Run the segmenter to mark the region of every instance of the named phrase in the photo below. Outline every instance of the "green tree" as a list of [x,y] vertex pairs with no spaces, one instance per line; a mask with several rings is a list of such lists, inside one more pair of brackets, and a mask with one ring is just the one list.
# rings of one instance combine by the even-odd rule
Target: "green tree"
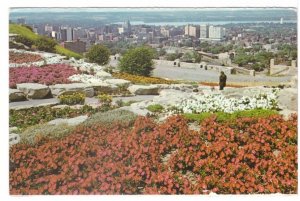
[[121,59],[119,64],[119,68],[121,72],[124,72],[136,75],[149,76],[150,76],[151,72],[153,69],[154,62],[151,60],[153,59],[155,55],[155,51],[151,48],[146,46],[141,46],[143,47],[139,47],[132,49],[128,50]]
[[109,62],[109,58],[111,54],[109,49],[106,47],[102,45],[96,45],[92,46],[86,55],[86,58],[91,62],[92,62],[96,63],[100,65],[104,65],[108,63]]
[[45,36],[43,36],[39,38],[34,42],[34,44],[38,50],[48,52],[55,52],[55,47],[57,43],[53,40]]

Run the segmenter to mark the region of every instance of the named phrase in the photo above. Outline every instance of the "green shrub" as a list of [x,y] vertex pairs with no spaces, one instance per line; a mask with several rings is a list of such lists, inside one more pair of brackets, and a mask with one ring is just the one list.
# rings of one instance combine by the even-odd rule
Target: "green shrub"
[[237,118],[249,117],[253,117],[258,118],[267,117],[276,114],[278,114],[278,112],[274,110],[264,109],[252,109],[254,110],[249,110],[239,111],[232,113],[233,114],[222,112],[212,113],[204,112],[206,113],[195,114],[187,113],[183,114],[184,117],[191,121],[197,121],[201,122],[205,119],[213,115],[216,115],[217,121],[222,122],[229,121],[233,121],[239,119]]
[[63,138],[64,137],[71,133],[75,128],[75,126],[70,126],[66,124],[53,125],[45,124],[40,124],[33,126],[29,127],[20,134],[21,139],[20,143],[34,145],[44,138],[57,139]]
[[81,59],[83,56],[70,50],[63,47],[59,45],[56,45],[55,48],[55,52],[61,55],[63,55],[69,58],[73,57],[73,58],[77,59]]
[[153,69],[154,62],[151,60],[153,59],[155,54],[153,49],[149,47],[143,46],[141,47],[140,47],[128,50],[121,59],[119,64],[119,68],[121,72],[124,72],[129,73],[135,75],[150,76]]
[[110,54],[111,54],[108,48],[102,45],[96,45],[92,46],[86,55],[86,59],[87,57],[89,61],[92,62],[96,63],[100,65],[104,65],[108,63],[109,61]]
[[85,100],[85,94],[76,92],[72,94],[64,94],[59,96],[58,98],[60,102],[60,104],[73,105],[80,104],[84,104]]
[[159,104],[152,104],[154,105],[150,105],[147,107],[147,111],[148,110],[152,112],[162,112],[164,108],[164,107]]
[[116,109],[117,110],[106,111],[108,112],[97,113],[93,115],[83,123],[83,124],[87,126],[96,125],[100,124],[104,126],[113,126],[114,123],[118,123],[125,126],[132,126],[134,123],[137,117],[134,113],[126,110]]
[[33,40],[28,38],[21,35],[19,35],[15,37],[15,41],[19,43],[21,43],[30,48],[31,48],[31,47],[34,43],[34,41]]
[[55,52],[55,47],[57,43],[53,40],[47,37],[41,37],[37,39],[34,43],[34,44],[37,48],[38,50],[48,52]]

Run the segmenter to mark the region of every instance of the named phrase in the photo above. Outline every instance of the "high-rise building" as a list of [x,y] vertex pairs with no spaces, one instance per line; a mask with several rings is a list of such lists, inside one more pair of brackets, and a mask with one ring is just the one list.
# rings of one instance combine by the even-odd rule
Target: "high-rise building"
[[125,21],[123,25],[124,30],[124,34],[125,33],[131,34],[131,25],[129,20],[128,20],[126,21]]
[[203,38],[204,39],[209,37],[209,26],[207,25],[200,25],[200,39]]
[[225,36],[225,28],[221,27],[209,26],[209,39],[216,40],[222,40]]
[[170,37],[170,31],[164,27],[163,26],[160,30],[161,34],[165,37]]
[[68,27],[67,30],[67,41],[73,41],[73,28]]
[[188,26],[185,26],[185,35],[191,36],[197,38],[201,37],[200,36],[200,30],[199,26],[195,25],[197,26],[190,25],[186,25]]
[[67,41],[67,29],[66,28],[62,28],[60,31],[61,35],[61,40],[63,41]]

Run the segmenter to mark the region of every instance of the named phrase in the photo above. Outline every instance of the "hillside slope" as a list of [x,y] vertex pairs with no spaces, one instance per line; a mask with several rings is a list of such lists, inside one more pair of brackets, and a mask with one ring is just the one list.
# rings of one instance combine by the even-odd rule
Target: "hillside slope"
[[[26,27],[21,25],[14,24],[10,24],[9,27],[9,33],[11,33],[18,34],[29,40],[33,41],[33,42],[42,37],[36,34]],[[74,57],[74,58],[78,59],[82,58],[82,55],[81,55],[63,47],[59,45],[56,45],[55,48],[55,52],[62,55],[70,57]]]

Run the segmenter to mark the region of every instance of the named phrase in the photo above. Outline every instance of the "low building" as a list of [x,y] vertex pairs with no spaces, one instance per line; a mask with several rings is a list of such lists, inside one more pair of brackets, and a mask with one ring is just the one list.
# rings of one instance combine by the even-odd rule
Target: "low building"
[[73,51],[77,53],[83,54],[82,53],[86,52],[86,43],[77,39],[77,41],[66,41],[62,43],[62,45],[63,47]]

